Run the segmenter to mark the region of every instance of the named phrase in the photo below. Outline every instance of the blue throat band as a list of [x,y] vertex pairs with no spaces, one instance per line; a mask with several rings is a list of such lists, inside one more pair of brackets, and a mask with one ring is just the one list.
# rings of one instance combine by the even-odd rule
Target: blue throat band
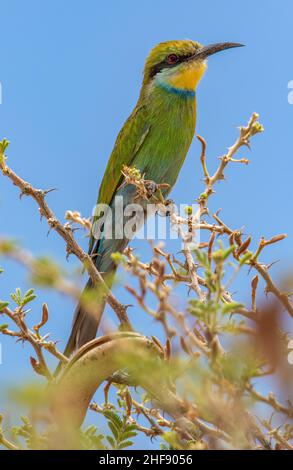
[[173,87],[170,85],[161,81],[157,81],[157,84],[166,91],[177,95],[180,96],[188,98],[189,97],[194,98],[196,94],[195,91],[191,90],[187,90],[174,87]]

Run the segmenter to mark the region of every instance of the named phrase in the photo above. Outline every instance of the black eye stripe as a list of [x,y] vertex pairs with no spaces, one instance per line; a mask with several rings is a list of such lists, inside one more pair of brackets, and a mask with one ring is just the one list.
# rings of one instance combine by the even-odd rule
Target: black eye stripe
[[150,70],[149,77],[152,78],[158,73],[162,70],[166,68],[171,68],[176,66],[181,63],[186,61],[191,57],[193,56],[193,53],[189,53],[184,55],[178,56],[178,60],[174,63],[171,64],[167,62],[168,56],[161,62],[153,66]]

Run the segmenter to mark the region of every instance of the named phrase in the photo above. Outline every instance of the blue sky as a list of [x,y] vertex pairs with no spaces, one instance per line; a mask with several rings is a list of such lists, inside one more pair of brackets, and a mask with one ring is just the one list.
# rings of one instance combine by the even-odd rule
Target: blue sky
[[[252,161],[248,167],[233,165],[227,172],[227,182],[219,184],[211,208],[224,208],[223,218],[234,227],[243,227],[257,239],[262,235],[269,237],[277,233],[288,232],[288,239],[270,250],[270,257],[265,261],[281,260],[274,270],[276,278],[284,269],[289,271],[293,258],[293,224],[291,214],[293,141],[292,137],[293,107],[288,104],[288,81],[293,80],[292,39],[293,3],[289,0],[278,2],[267,0],[239,2],[227,0],[218,1],[174,0],[74,1],[1,0],[0,81],[2,85],[2,103],[0,107],[0,138],[10,139],[9,163],[20,175],[42,188],[59,188],[47,199],[61,219],[67,209],[77,209],[86,217],[91,212],[106,163],[118,131],[135,104],[139,91],[145,57],[155,44],[163,40],[191,38],[204,44],[226,41],[246,43],[246,48],[229,51],[210,58],[208,70],[198,90],[198,118],[197,131],[208,141],[208,160],[213,169],[217,163],[216,157],[224,152],[237,136],[236,127],[246,122],[253,111],[258,111],[266,132],[254,139],[251,153],[243,152]],[[27,199],[19,200],[17,191],[2,177],[0,183],[0,234],[17,238],[33,253],[51,255],[70,270],[78,265],[73,259],[66,265],[63,242],[53,233],[48,238],[46,222],[40,223],[34,202]],[[2,338],[3,363],[0,367],[0,380],[6,384],[31,375],[27,359],[31,351],[28,347],[16,346],[10,338]],[[194,142],[171,197],[176,201],[191,203],[200,192],[199,145]],[[36,314],[42,301],[47,301],[51,312],[49,328],[64,343],[70,327],[73,302],[49,292],[41,292],[35,310]],[[16,286],[27,287],[24,270],[11,263],[0,261],[6,272],[0,279],[0,298],[5,299]],[[150,321],[134,318],[139,331],[150,332],[154,326]],[[124,291],[120,287],[117,292],[123,301]],[[81,237],[81,242],[86,248],[86,240]]]

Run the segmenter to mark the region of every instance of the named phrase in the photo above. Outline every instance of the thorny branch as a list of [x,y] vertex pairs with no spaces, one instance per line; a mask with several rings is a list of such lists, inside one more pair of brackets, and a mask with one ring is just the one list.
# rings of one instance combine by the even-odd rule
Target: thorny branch
[[[258,424],[248,398],[254,403],[263,403],[273,410],[275,418],[280,414],[291,420],[293,415],[291,401],[284,404],[273,393],[261,394],[251,380],[273,373],[274,368],[266,354],[266,341],[280,348],[285,335],[276,330],[272,338],[262,337],[264,313],[258,305],[258,290],[263,279],[266,293],[272,293],[284,310],[293,316],[293,308],[289,294],[282,292],[270,277],[269,267],[258,259],[265,248],[284,239],[285,233],[268,239],[262,238],[255,251],[251,251],[252,238],[243,236],[242,230],[230,228],[220,217],[218,212],[211,216],[212,220],[208,222],[204,218],[209,217],[208,202],[217,182],[223,180],[226,167],[231,163],[248,164],[247,158],[234,158],[241,147],[249,147],[251,137],[264,130],[257,121],[258,115],[254,114],[246,127],[240,128],[239,137],[223,156],[216,171],[211,175],[207,164],[205,139],[198,136],[202,146],[201,158],[205,187],[198,199],[198,210],[194,213],[187,207],[186,217],[181,217],[172,211],[162,195],[166,185],[147,180],[134,168],[123,167],[124,184],[134,184],[137,188],[137,197],[155,201],[160,212],[170,216],[171,223],[178,232],[183,243],[182,254],[174,256],[167,252],[163,244],[152,245],[152,259],[145,263],[130,247],[114,259],[139,283],[136,289],[129,280],[126,288],[130,296],[134,298],[141,310],[162,325],[166,339],[166,345],[153,335],[152,340],[161,353],[164,362],[158,372],[152,363],[150,371],[146,363],[142,368],[156,380],[157,371],[160,377],[165,374],[171,391],[179,395],[184,411],[177,419],[165,415],[158,403],[147,395],[139,400],[132,390],[134,380],[120,373],[110,377],[105,389],[105,405],[92,403],[90,409],[111,420],[111,413],[123,416],[125,430],[129,426],[151,438],[161,438],[173,448],[265,448],[292,449],[293,429],[288,420],[282,427],[280,417],[273,426],[273,417]],[[48,223],[66,242],[67,254],[74,253],[86,268],[95,285],[102,286],[108,301],[122,324],[131,329],[125,308],[109,290],[91,258],[78,245],[69,224],[62,225],[48,206],[45,199],[47,192],[35,189],[7,167],[3,151],[0,163],[2,171],[20,190],[22,195],[30,195],[38,203],[41,215],[47,219]],[[31,344],[38,359],[32,361],[33,369],[51,381],[52,377],[42,350],[48,351],[63,362],[67,361],[52,342],[47,340],[47,335],[41,336],[39,330],[45,326],[48,312],[42,315],[42,319],[31,331],[26,324],[26,311],[20,307],[13,310],[5,306],[0,312],[18,326],[17,332],[2,326],[0,332]],[[235,300],[229,289],[236,275],[245,266],[257,272],[251,282],[251,300],[248,307]],[[219,336],[229,334],[246,339],[243,356],[238,345],[236,351],[225,351],[219,341]],[[36,260],[24,250],[12,249],[8,255],[26,266],[32,273],[36,272]],[[185,285],[194,293],[187,307],[178,306],[174,301],[173,292],[178,285]],[[75,211],[67,211],[66,219],[90,231],[92,223]],[[79,288],[60,277],[59,290],[76,299],[80,296]],[[199,229],[209,233],[209,239],[194,248],[193,244]],[[6,439],[0,429],[0,444],[11,449],[18,449],[17,445]],[[224,274],[230,256],[234,261],[231,277],[226,281]],[[119,407],[109,402],[109,391],[114,384]],[[218,248],[218,240],[228,240],[228,249],[223,244]],[[150,306],[149,295],[156,299]],[[120,446],[122,441],[114,442],[110,445]],[[287,372],[283,370],[279,374],[285,377]],[[235,314],[242,320],[234,321]]]
[[126,329],[132,330],[126,311],[126,307],[117,300],[105,282],[101,274],[97,269],[90,255],[85,252],[78,244],[75,239],[70,224],[63,225],[57,218],[46,202],[46,196],[50,190],[46,191],[34,188],[31,184],[27,182],[17,175],[6,163],[6,158],[3,153],[0,160],[0,168],[4,176],[7,176],[20,190],[20,195],[21,197],[25,195],[30,196],[35,200],[39,207],[39,210],[41,217],[45,217],[50,228],[53,229],[62,237],[66,244],[66,248],[67,256],[74,254],[81,262],[87,271],[92,281],[94,286],[102,288],[106,300],[115,312],[122,326]]

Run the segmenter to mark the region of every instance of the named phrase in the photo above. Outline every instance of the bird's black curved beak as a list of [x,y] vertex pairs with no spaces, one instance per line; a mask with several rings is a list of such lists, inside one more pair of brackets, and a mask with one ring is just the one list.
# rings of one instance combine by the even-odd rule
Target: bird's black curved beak
[[203,60],[209,56],[224,50],[237,47],[243,47],[244,45],[243,44],[228,42],[224,42],[226,43],[219,43],[213,44],[206,46],[204,46],[198,50],[194,56],[194,59],[199,59]]

